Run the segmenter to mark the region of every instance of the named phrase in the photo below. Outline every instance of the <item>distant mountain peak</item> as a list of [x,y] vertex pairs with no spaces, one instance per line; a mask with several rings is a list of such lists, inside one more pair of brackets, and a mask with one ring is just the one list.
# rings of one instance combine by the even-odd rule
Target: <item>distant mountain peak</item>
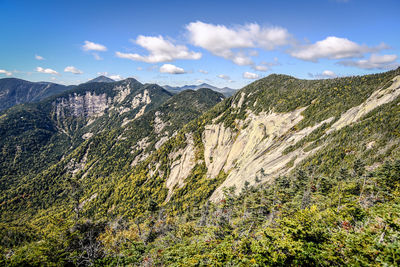
[[227,97],[228,97],[234,94],[237,90],[226,87],[222,88],[219,88],[206,83],[202,83],[198,85],[186,85],[179,87],[180,86],[175,87],[167,85],[163,86],[163,88],[173,93],[177,93],[186,90],[197,90],[203,88],[207,88],[212,90],[223,94]]
[[114,82],[116,81],[103,75],[99,76],[98,77],[88,81],[88,82],[85,83],[101,82],[104,82],[109,83]]

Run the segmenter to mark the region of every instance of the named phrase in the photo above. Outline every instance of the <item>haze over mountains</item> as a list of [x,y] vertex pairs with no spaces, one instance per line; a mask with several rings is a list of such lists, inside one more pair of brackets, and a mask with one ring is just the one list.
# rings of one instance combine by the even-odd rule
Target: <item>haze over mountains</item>
[[[15,105],[30,102],[37,102],[47,97],[58,94],[76,87],[76,85],[67,86],[49,82],[31,82],[15,78],[4,78],[0,80],[0,111],[11,107]],[[208,88],[214,91],[221,93],[227,97],[233,95],[237,90],[225,87],[223,88],[218,88],[208,84],[204,83],[199,85],[187,85],[180,87],[173,87],[166,85],[162,87],[171,93],[175,94],[185,90],[197,90],[201,88]],[[84,83],[92,83],[97,82],[112,83],[116,81],[108,77],[101,75]]]
[[175,87],[167,85],[165,85],[162,87],[169,91],[175,93],[180,92],[184,90],[197,90],[201,88],[208,88],[212,90],[223,94],[227,97],[229,97],[233,95],[237,90],[226,87],[222,88],[219,88],[206,83],[201,83],[203,84],[195,85],[187,85]]

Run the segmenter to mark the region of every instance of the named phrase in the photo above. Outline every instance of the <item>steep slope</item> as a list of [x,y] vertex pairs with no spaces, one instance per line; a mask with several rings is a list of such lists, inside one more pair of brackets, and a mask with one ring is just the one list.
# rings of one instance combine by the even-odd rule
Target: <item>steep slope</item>
[[[345,131],[352,132],[369,112],[374,111],[381,106],[390,107],[389,114],[396,114],[392,103],[398,99],[399,89],[398,77],[400,69],[385,73],[372,75],[323,80],[306,81],[283,75],[271,75],[244,88],[233,97],[224,101],[198,119],[190,123],[180,132],[147,159],[123,180],[114,182],[110,187],[116,188],[109,199],[104,204],[97,201],[95,205],[109,205],[112,198],[126,204],[118,206],[120,213],[127,212],[127,207],[134,204],[139,212],[145,205],[147,195],[173,210],[183,212],[188,207],[201,203],[209,198],[214,201],[222,198],[223,187],[235,186],[239,192],[246,183],[253,184],[258,180],[264,183],[272,182],[278,176],[288,174],[304,164],[310,164],[309,160],[330,148],[341,152],[334,157],[345,157],[349,148],[338,146],[338,139]],[[385,152],[385,156],[376,156],[368,160],[382,163],[383,158],[392,158],[398,151],[398,137],[392,133],[398,117],[392,116],[385,118],[387,124],[377,128],[368,128],[369,134],[374,136],[376,149],[387,150],[386,146],[391,143],[389,152]],[[359,156],[363,158],[372,153],[365,150],[364,140],[357,139],[347,159],[350,165]],[[334,172],[341,167],[338,160],[330,163],[328,168],[323,164],[315,172],[325,174]],[[379,137],[387,136],[382,143],[377,146]],[[343,128],[336,127],[343,124],[343,118],[347,118]]]
[[124,121],[140,117],[147,111],[158,106],[170,98],[171,94],[158,86],[149,84],[143,85],[132,78],[120,82],[110,83],[92,83],[79,85],[72,90],[56,96],[48,98],[38,103],[17,106],[3,112],[0,118],[0,134],[1,138],[0,145],[2,153],[0,159],[0,174],[3,187],[18,181],[18,177],[28,174],[32,175],[39,172],[49,165],[53,164],[66,155],[85,140],[98,133],[121,125]]
[[[60,174],[70,173],[69,177],[81,178],[85,188],[82,199],[92,199],[85,206],[85,211],[100,217],[110,214],[140,214],[150,197],[173,212],[181,212],[203,203],[208,199],[215,201],[223,198],[223,188],[234,186],[239,191],[247,184],[251,185],[258,181],[270,184],[276,177],[290,173],[300,166],[319,162],[315,172],[327,175],[341,168],[337,157],[344,158],[352,165],[357,156],[362,158],[370,156],[369,162],[377,164],[398,153],[398,138],[392,133],[397,121],[397,116],[387,116],[386,123],[378,128],[368,128],[369,134],[376,141],[367,145],[385,151],[383,155],[372,156],[363,140],[357,139],[351,149],[339,143],[344,133],[354,131],[366,117],[381,106],[388,107],[388,114],[394,114],[399,92],[399,69],[381,74],[322,80],[300,80],[284,75],[271,75],[244,88],[233,97],[225,100],[197,119],[190,122],[180,131],[170,130],[162,117],[166,110],[154,112],[148,120],[153,121],[153,128],[145,130],[149,124],[139,120],[131,122],[140,126],[130,128],[129,120],[122,121],[122,130],[107,132],[102,137],[96,136],[82,149],[76,151],[75,159],[69,158],[71,169],[58,165],[40,174],[28,188],[40,188],[44,180],[51,178],[52,183],[58,183]],[[322,160],[314,156],[337,152],[328,163],[321,164]],[[50,186],[52,203],[59,197],[56,189],[69,185]],[[91,159],[86,152],[96,146],[97,156]],[[36,190],[36,204],[41,203],[40,190]],[[91,163],[100,161],[93,169],[93,175],[89,175]],[[169,134],[155,134],[159,129],[166,130]],[[127,156],[127,146],[132,157]],[[17,191],[25,192],[26,188]],[[373,121],[377,121],[375,113]],[[378,142],[379,138],[386,141]]]
[[[143,116],[130,120],[125,120],[119,128],[115,126],[90,138],[57,164],[35,177],[30,175],[25,177],[16,188],[12,188],[7,191],[11,194],[1,200],[2,203],[18,197],[14,192],[25,192],[28,198],[18,200],[23,202],[28,201],[34,208],[49,206],[65,201],[68,191],[60,192],[60,188],[68,189],[67,179],[82,179],[88,192],[93,192],[92,196],[106,193],[105,190],[112,190],[112,188],[103,188],[100,184],[105,184],[128,173],[138,164],[149,156],[151,152],[157,149],[186,124],[222,100],[224,96],[209,89],[202,89],[195,91],[187,90],[175,95],[158,107],[146,112]],[[10,195],[15,195],[10,199]],[[18,209],[17,204],[14,208]]]
[[11,107],[15,105],[24,103],[29,102],[36,102],[41,100],[47,97],[61,93],[74,87],[72,86],[66,86],[53,83],[45,82],[31,82],[19,79],[13,78],[4,78],[0,80],[0,111]]
[[[378,260],[383,264],[394,265],[398,264],[399,192],[400,152],[400,68],[386,73],[324,80],[301,80],[285,75],[272,75],[252,83],[199,116],[202,111],[213,106],[206,104],[208,99],[218,103],[222,96],[209,90],[187,91],[169,98],[165,103],[135,119],[119,119],[120,126],[91,136],[60,162],[33,176],[25,176],[22,183],[2,192],[0,200],[1,217],[3,221],[17,223],[16,227],[5,226],[3,232],[21,236],[20,229],[40,229],[45,237],[28,235],[5,249],[3,254],[18,251],[12,260],[23,262],[28,251],[44,251],[44,262],[61,260],[72,262],[77,255],[87,256],[89,248],[76,245],[89,240],[105,253],[91,259],[99,264],[154,265],[183,264],[204,265],[217,264],[244,265],[369,265]],[[194,115],[182,122],[192,111]]]

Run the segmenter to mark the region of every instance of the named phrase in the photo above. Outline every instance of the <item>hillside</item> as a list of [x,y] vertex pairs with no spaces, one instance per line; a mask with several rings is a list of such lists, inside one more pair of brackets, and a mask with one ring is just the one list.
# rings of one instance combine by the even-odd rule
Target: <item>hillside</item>
[[[105,132],[91,125],[86,132],[94,134],[80,144],[65,158],[33,175],[22,175],[21,182],[4,190],[0,200],[2,220],[16,225],[12,230],[4,225],[4,233],[20,234],[21,228],[44,229],[40,234],[34,230],[11,245],[3,245],[3,250],[17,249],[16,256],[3,260],[20,264],[32,257],[25,249],[30,248],[53,257],[48,261],[76,263],[80,257],[89,257],[90,262],[100,264],[164,265],[175,264],[202,265],[213,264],[246,266],[251,265],[368,265],[378,261],[383,265],[398,265],[399,197],[400,68],[386,73],[321,80],[302,80],[284,75],[272,75],[252,83],[213,107],[223,96],[209,90],[185,91],[142,113],[140,117],[113,117]],[[89,256],[89,248],[78,243],[95,242],[97,254]],[[61,118],[64,110],[60,108],[51,119]],[[50,251],[56,247],[67,254],[60,255]],[[97,114],[90,108],[82,114]],[[64,107],[67,100],[55,101]],[[105,86],[95,93],[104,94]],[[68,134],[71,128],[63,126]],[[125,103],[135,102],[133,97]],[[48,243],[35,243],[44,239]],[[72,114],[82,109],[72,109]],[[56,238],[53,233],[63,233]]]
[[0,116],[0,145],[2,153],[0,160],[0,174],[3,189],[18,181],[25,175],[34,175],[67,155],[88,138],[95,134],[121,125],[123,121],[139,117],[147,111],[156,107],[172,96],[159,86],[150,84],[144,85],[131,78],[120,82],[110,83],[96,83],[82,84],[71,90],[36,103],[26,104],[13,107],[3,112]]
[[13,78],[4,78],[0,80],[0,111],[7,109],[15,105],[30,102],[36,102],[41,100],[47,97],[61,93],[72,88],[74,86],[66,86],[58,84],[47,82],[31,82],[19,79]]

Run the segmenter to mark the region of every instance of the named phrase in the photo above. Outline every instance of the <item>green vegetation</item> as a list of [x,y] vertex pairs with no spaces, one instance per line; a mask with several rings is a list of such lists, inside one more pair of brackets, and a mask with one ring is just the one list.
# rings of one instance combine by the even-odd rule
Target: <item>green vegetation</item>
[[179,216],[168,213],[154,201],[150,200],[140,216],[130,220],[121,215],[105,220],[93,221],[84,216],[76,221],[62,219],[63,215],[50,215],[46,227],[37,234],[27,222],[23,228],[19,226],[1,225],[3,264],[17,267],[24,264],[39,265],[79,264],[86,265],[118,265],[174,265],[178,266],[229,265],[247,266],[268,265],[290,266],[307,265],[372,265],[395,266],[400,263],[400,245],[399,241],[400,219],[400,161],[387,162],[373,172],[366,171],[359,159],[350,169],[343,169],[335,175],[327,177],[315,175],[312,165],[306,170],[301,169],[291,176],[277,178],[273,184],[244,188],[238,195],[234,195],[235,188],[226,190],[224,199],[217,203],[206,203],[198,208],[186,211]]
[[58,84],[47,82],[31,82],[15,78],[4,78],[0,80],[0,111],[5,110],[15,105],[23,103],[32,102],[36,102],[44,99],[50,96],[58,94],[73,88],[75,86],[66,86]]
[[[362,266],[366,265],[395,266],[400,264],[400,205],[400,98],[374,109],[356,122],[326,135],[326,130],[347,110],[362,103],[375,91],[390,86],[390,80],[400,73],[399,69],[380,74],[324,80],[306,81],[283,75],[271,75],[244,88],[232,97],[221,101],[222,95],[209,90],[185,91],[171,97],[156,85],[137,85],[137,93],[146,89],[159,96],[141,117],[134,119],[140,108],[121,114],[115,110],[132,102],[134,94],[87,126],[87,120],[56,121],[53,113],[47,113],[45,105],[54,102],[56,98],[38,104],[18,106],[8,110],[0,116],[0,136],[6,137],[0,143],[3,153],[1,160],[2,182],[0,201],[0,264],[12,266],[31,265],[74,265],[207,266],[260,266],[339,265]],[[224,198],[213,203],[207,200],[230,173],[222,171],[215,177],[207,177],[203,142],[204,130],[207,125],[221,123],[237,132],[247,126],[240,123],[251,112],[286,112],[307,106],[301,115],[305,118],[290,131],[296,131],[333,117],[333,121],[320,127],[294,145],[286,149],[285,154],[300,148],[306,151],[323,146],[320,150],[296,165],[294,157],[287,165],[292,172],[263,184],[257,176],[254,187],[247,181],[243,189],[225,188]],[[165,184],[175,164],[189,143],[194,153],[193,167],[181,185],[176,185],[171,196]],[[112,84],[99,83],[96,92],[116,96]],[[69,136],[60,134],[58,125],[68,125]],[[93,131],[92,137],[82,141],[81,135]],[[87,87],[78,87],[77,91],[86,92]],[[27,120],[17,120],[22,115]],[[25,149],[18,149],[20,142]]]

